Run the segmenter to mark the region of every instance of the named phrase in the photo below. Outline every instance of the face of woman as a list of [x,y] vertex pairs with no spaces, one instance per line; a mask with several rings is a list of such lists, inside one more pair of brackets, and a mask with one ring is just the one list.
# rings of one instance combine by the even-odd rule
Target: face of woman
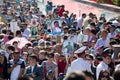
[[0,63],[3,63],[4,62],[4,58],[1,54],[0,56]]
[[106,64],[110,64],[111,60],[112,59],[108,56],[105,58],[104,59]]
[[105,38],[107,37],[108,33],[104,32],[102,32],[102,37]]
[[103,73],[102,77],[101,75],[101,80],[109,80],[109,74],[107,73]]

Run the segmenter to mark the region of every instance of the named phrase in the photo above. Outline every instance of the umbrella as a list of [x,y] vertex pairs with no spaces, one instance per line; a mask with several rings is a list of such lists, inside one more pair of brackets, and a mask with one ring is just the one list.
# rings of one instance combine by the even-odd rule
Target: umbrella
[[22,37],[16,37],[6,43],[7,44],[11,44],[12,46],[13,42],[17,41],[18,43],[18,48],[22,49],[25,45],[29,43],[29,44],[33,44],[31,42],[26,39]]

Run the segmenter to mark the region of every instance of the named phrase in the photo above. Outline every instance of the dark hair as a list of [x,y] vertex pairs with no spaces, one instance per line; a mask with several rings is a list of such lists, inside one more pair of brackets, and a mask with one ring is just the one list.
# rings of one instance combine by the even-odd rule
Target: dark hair
[[59,22],[57,21],[55,21],[54,24]]
[[7,48],[12,51],[16,51],[15,50],[14,46],[8,46]]
[[79,72],[73,72],[69,74],[63,79],[66,80],[86,80],[84,74]]
[[25,75],[20,77],[16,80],[33,80],[33,78],[29,76]]
[[92,78],[93,78],[93,74],[89,71],[86,70],[82,72],[86,75],[85,76]]
[[83,12],[82,16],[86,16],[85,12],[84,14]]
[[[98,80],[102,80],[100,79],[104,77],[108,78],[108,80],[110,80],[110,75],[108,71],[106,70],[101,70],[99,75]],[[104,75],[104,73],[107,73],[107,75]]]
[[20,52],[16,51],[15,50],[14,54],[20,54]]
[[2,29],[2,33],[6,34],[7,32],[8,31],[4,29],[3,31]]
[[10,40],[14,38],[14,36],[9,35],[8,38]]
[[18,43],[19,42],[15,41],[14,40],[13,45]]
[[21,33],[21,31],[19,29],[17,32],[16,30],[16,35],[22,34]]
[[90,25],[95,27],[97,25],[93,22],[91,22]]
[[36,55],[35,54],[32,54],[28,56],[31,57],[31,58],[36,60],[37,62],[38,59]]
[[115,71],[113,76],[114,78],[114,80],[120,80],[120,70],[116,70],[118,71]]
[[96,35],[96,32],[94,31],[97,31],[92,29],[90,30],[92,34]]
[[43,54],[45,57],[47,54],[48,53],[44,50],[40,50],[39,54]]

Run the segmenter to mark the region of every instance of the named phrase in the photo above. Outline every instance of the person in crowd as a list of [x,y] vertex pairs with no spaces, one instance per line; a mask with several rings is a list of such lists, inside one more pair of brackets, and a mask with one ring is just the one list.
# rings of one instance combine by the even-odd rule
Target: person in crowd
[[107,48],[103,51],[102,55],[103,61],[98,64],[96,72],[97,80],[100,74],[100,71],[104,69],[107,70],[109,69],[108,63],[109,65],[111,61],[111,57],[112,53],[111,49]]
[[110,75],[108,71],[103,69],[104,70],[101,70],[99,75],[98,80],[111,80],[110,77]]
[[85,75],[81,72],[73,72],[69,74],[62,80],[86,80],[86,79]]
[[26,76],[22,76],[17,79],[18,80],[35,80],[33,78],[25,75]]
[[20,59],[20,53],[18,52],[13,52],[13,59],[9,60],[8,65],[8,72],[10,75],[10,79],[12,80],[16,80],[18,77],[23,75],[25,70],[25,63],[23,59]]
[[39,55],[39,65],[41,65],[43,61],[46,61],[47,60],[46,55],[47,57],[47,52],[44,50],[40,50]]
[[88,53],[88,54],[85,55],[85,60],[89,63],[91,68],[91,73],[95,76],[93,76],[95,80],[96,75],[95,77],[96,71],[96,67],[94,63],[95,60],[93,55]]
[[36,55],[35,54],[31,54],[30,56],[29,54],[29,60],[28,58],[29,65],[30,66],[26,67],[25,75],[27,75],[31,77],[35,80],[43,80],[44,79],[43,68],[41,65],[37,64],[37,60],[38,60]]
[[96,49],[96,50],[95,54],[98,55],[100,55],[101,56],[103,52],[104,48],[104,46],[98,46]]
[[15,42],[14,40],[13,45],[15,49],[15,51],[21,52],[20,53],[21,55],[22,51],[18,46],[19,44],[16,40]]
[[16,37],[22,37],[22,35],[21,30],[17,30],[16,33]]
[[28,58],[29,54],[27,52],[23,52],[21,58],[25,61],[25,65],[29,64],[28,63]]
[[120,77],[120,70],[116,70],[118,71],[115,71],[113,76],[114,78],[114,80],[119,80],[120,79],[119,75]]
[[54,61],[54,53],[48,53],[47,56],[47,61],[43,61],[43,63],[41,64],[43,68],[44,72],[44,79],[46,80],[47,78],[47,73],[48,75],[50,70],[51,70],[53,74],[53,80],[56,79],[57,79],[58,75],[58,67],[56,63]]
[[80,31],[77,38],[77,43],[80,47],[83,46],[83,42],[87,42],[88,40],[88,36],[90,29],[86,28],[87,29],[84,29],[83,34],[81,29]]
[[[70,24],[74,24],[72,23],[76,21],[76,14],[74,13],[73,12],[70,16]],[[76,27],[75,26],[75,28],[76,28]]]
[[101,45],[105,47],[108,47],[109,43],[109,40],[107,36],[108,36],[108,31],[106,30],[102,30],[101,34],[101,38],[98,39],[96,43],[94,48],[96,49],[97,47]]
[[65,12],[65,6],[63,5],[62,4],[58,10],[58,13],[61,18],[63,15],[64,10]]
[[[88,47],[84,46],[80,48],[74,52],[74,53],[78,55],[78,59],[74,60],[71,64],[70,69],[71,67],[71,71],[69,72],[80,71],[81,72],[85,70],[91,71],[90,64],[86,62],[87,61],[83,59],[85,59],[85,51],[87,48]],[[81,67],[81,65],[82,65],[82,66]]]
[[108,33],[108,38],[111,39],[109,38],[114,38],[116,34],[115,32],[116,26],[112,24],[111,24],[109,28],[110,33]]
[[82,29],[84,20],[86,18],[86,14],[84,13],[83,13],[81,18],[80,18],[77,20],[78,24],[76,28],[78,31],[78,29]]
[[28,25],[27,25],[22,35],[22,37],[23,37],[29,40],[29,39],[31,36],[31,32],[30,27],[32,26]]
[[13,58],[13,54],[15,50],[15,47],[10,45],[8,46],[6,51],[7,51],[9,55],[8,60],[14,59]]
[[61,54],[59,57],[57,64],[58,64],[58,69],[59,73],[65,73],[67,68],[67,64],[65,56]]
[[7,71],[8,67],[7,62],[7,58],[4,56],[5,55],[0,53],[0,80],[3,80],[8,79],[8,75]]
[[49,14],[52,12],[53,7],[52,2],[47,1],[46,8],[46,13]]
[[93,75],[91,72],[87,71],[83,71],[84,75],[85,73],[86,80],[94,80]]

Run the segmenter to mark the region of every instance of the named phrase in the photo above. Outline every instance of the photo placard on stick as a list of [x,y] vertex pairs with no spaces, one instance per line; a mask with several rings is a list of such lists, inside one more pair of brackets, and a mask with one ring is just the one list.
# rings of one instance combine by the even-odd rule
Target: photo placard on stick
[[21,30],[20,29],[16,21],[11,21],[10,24],[10,29],[14,34],[17,30]]
[[57,35],[57,43],[61,43],[61,36],[59,35]]

